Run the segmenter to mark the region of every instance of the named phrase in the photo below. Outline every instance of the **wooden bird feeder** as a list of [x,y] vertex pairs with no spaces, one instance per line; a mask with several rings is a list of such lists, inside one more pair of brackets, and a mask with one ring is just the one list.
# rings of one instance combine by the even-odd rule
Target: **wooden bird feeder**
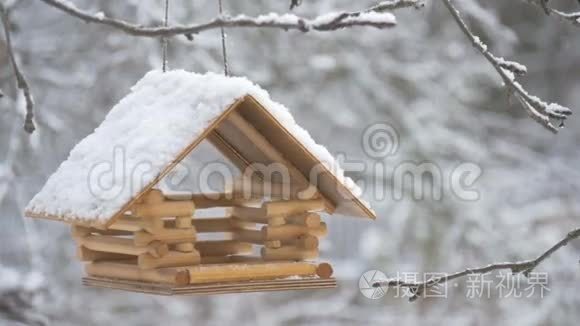
[[[128,129],[118,135],[111,132],[130,112],[126,105],[139,106],[139,102],[129,103],[149,90],[138,85],[131,95],[115,107],[100,127],[78,145],[27,208],[25,216],[52,219],[71,224],[73,238],[77,245],[78,257],[85,265],[86,275],[83,280],[84,285],[164,295],[201,294],[328,288],[336,287],[331,264],[317,261],[319,240],[327,234],[327,227],[321,216],[336,214],[375,218],[371,209],[351,191],[344,179],[322,162],[309,141],[297,134],[295,122],[281,121],[273,102],[255,95],[255,84],[242,90],[219,108],[204,116],[204,123],[187,127],[192,136],[181,143],[179,150],[153,146],[164,153],[153,153],[155,175],[136,188],[109,199],[89,194],[70,179],[85,177],[92,171],[86,162],[94,162],[115,146],[126,146],[127,156],[141,155],[147,146],[131,147],[130,137],[144,137],[143,145],[160,137],[171,137],[181,125],[167,126],[151,131],[152,125],[130,120]],[[223,194],[182,194],[164,193],[156,187],[202,140],[207,140],[244,174],[232,180]],[[223,206],[228,213],[218,217],[194,218],[196,211]],[[283,180],[262,170],[272,164],[280,164],[287,169],[289,177]],[[192,96],[183,100],[198,115],[204,114],[203,98]],[[152,76],[164,82],[176,82],[186,72],[169,72],[162,77]],[[200,87],[219,87],[233,78],[223,78],[220,85],[199,82]],[[203,240],[203,234],[222,235],[219,240]],[[177,97],[169,91],[157,97],[167,99]],[[146,117],[148,107],[144,105],[140,116]],[[317,169],[316,180],[311,180],[311,172]],[[189,74],[199,79],[206,75]]]

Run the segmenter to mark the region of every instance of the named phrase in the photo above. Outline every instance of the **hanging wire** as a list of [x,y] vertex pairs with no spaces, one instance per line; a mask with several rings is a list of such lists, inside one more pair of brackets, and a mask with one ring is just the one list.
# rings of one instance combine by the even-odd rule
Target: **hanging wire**
[[[162,66],[162,71],[166,73],[167,67],[167,53],[168,41],[167,37],[163,37],[162,40],[162,61],[163,59]],[[168,18],[169,4],[169,0],[165,0],[164,24],[164,28],[168,26]]]
[[[226,41],[226,36],[225,31],[223,26],[219,29],[221,29],[221,33],[222,51],[223,60],[224,68],[224,74],[225,76],[229,76],[229,72],[227,56]],[[219,10],[219,14],[222,18],[223,16],[223,9],[222,0],[218,0]]]

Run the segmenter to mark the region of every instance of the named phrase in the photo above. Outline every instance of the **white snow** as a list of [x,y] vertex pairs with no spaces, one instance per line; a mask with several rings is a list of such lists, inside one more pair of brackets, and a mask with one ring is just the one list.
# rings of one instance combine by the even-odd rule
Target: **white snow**
[[95,18],[99,20],[103,20],[105,18],[105,14],[101,11],[102,12],[97,12],[94,16]]
[[148,184],[237,99],[249,94],[259,101],[290,133],[317,157],[351,191],[358,196],[362,190],[349,178],[344,176],[344,172],[326,148],[313,140],[309,133],[298,125],[286,107],[271,100],[268,93],[244,77],[226,77],[213,73],[199,74],[176,70],[165,73],[152,70],[131,88],[131,93],[115,105],[98,128],[74,147],[67,159],[48,180],[42,189],[29,203],[26,210],[33,214],[51,215],[66,220],[81,220],[102,224],[113,216]]

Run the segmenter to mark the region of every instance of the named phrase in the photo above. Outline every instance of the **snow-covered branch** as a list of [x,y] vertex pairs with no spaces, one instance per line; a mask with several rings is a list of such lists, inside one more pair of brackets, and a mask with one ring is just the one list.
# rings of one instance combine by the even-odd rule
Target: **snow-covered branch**
[[563,121],[573,112],[568,108],[564,107],[556,103],[548,103],[535,96],[531,95],[516,79],[516,76],[525,74],[526,70],[525,66],[514,61],[509,61],[496,56],[489,51],[487,45],[471,32],[459,13],[450,0],[443,0],[443,2],[462,31],[470,40],[475,48],[479,51],[496,70],[502,79],[510,95],[514,95],[522,105],[530,117],[553,133],[558,133],[558,128],[552,124],[551,119],[555,119],[560,121],[560,126],[563,127]]
[[566,245],[571,241],[580,237],[580,227],[571,231],[563,238],[536,258],[534,259],[517,262],[510,262],[496,263],[481,267],[475,268],[469,268],[462,271],[453,273],[438,277],[431,278],[424,282],[408,282],[401,279],[392,279],[376,282],[372,285],[375,287],[391,287],[408,288],[411,293],[410,301],[414,301],[420,297],[427,289],[432,288],[458,278],[464,277],[468,275],[479,274],[485,274],[497,270],[511,270],[515,275],[520,273],[527,277],[535,268],[548,258],[555,252]]
[[[3,3],[0,3],[0,17],[4,30],[7,53],[14,72],[17,83],[17,87],[22,90],[26,103],[26,113],[24,127],[25,131],[29,133],[33,133],[35,129],[33,118],[34,101],[27,81],[20,69],[17,63],[11,41],[10,26],[7,7],[5,7]],[[0,91],[0,99],[3,95]]]
[[310,19],[297,16],[293,14],[280,14],[272,13],[255,17],[240,15],[233,16],[223,15],[216,17],[208,22],[196,24],[153,27],[142,26],[114,18],[108,17],[101,12],[97,13],[92,13],[79,9],[70,2],[59,0],[42,0],[43,2],[68,14],[89,23],[95,23],[109,26],[134,36],[153,37],[169,37],[179,35],[184,35],[190,39],[195,34],[222,27],[237,27],[268,28],[288,30],[298,30],[303,32],[314,31],[331,31],[358,26],[365,26],[379,28],[387,28],[395,26],[396,22],[395,16],[382,10],[402,8],[421,2],[417,0],[406,0],[388,1],[369,9],[352,12],[338,12],[326,14]]
[[574,12],[566,12],[552,8],[552,7],[548,6],[548,0],[524,0],[525,2],[541,9],[547,14],[545,15],[551,15],[555,16],[561,20],[571,23],[576,26],[580,27],[580,11]]

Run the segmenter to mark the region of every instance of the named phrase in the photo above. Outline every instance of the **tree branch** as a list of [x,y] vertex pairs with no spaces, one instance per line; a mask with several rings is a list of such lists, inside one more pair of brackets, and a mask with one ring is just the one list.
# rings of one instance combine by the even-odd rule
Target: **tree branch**
[[580,237],[580,227],[571,231],[562,239],[540,255],[535,259],[518,262],[512,262],[496,263],[481,267],[475,268],[469,268],[462,271],[438,277],[432,278],[424,282],[409,282],[399,279],[391,279],[374,283],[372,287],[393,287],[406,288],[410,289],[411,293],[410,302],[414,301],[422,295],[428,289],[455,279],[474,274],[484,274],[492,271],[499,270],[509,269],[512,273],[516,274],[520,273],[527,277],[534,269],[548,258],[555,252],[566,245],[571,241]]
[[564,12],[553,8],[548,6],[548,0],[523,0],[527,3],[543,10],[547,16],[552,14],[558,18],[563,21],[568,22],[575,26],[580,27],[580,11],[576,12]]
[[272,13],[255,17],[249,17],[245,15],[229,16],[225,15],[217,17],[206,23],[163,27],[150,27],[139,25],[113,18],[108,17],[101,13],[93,14],[78,8],[69,2],[60,0],[41,0],[45,3],[85,22],[106,25],[117,29],[134,36],[151,37],[169,37],[179,35],[184,35],[190,39],[192,35],[213,29],[224,27],[238,27],[271,28],[287,30],[298,30],[304,32],[313,31],[333,31],[345,28],[359,26],[366,26],[378,28],[387,28],[395,26],[396,22],[394,16],[389,13],[382,13],[382,11],[395,9],[418,5],[422,0],[397,0],[385,1],[370,9],[353,12],[340,12],[322,15],[312,19],[303,18],[292,14],[281,15]]
[[[35,128],[33,120],[34,112],[33,114],[34,104],[34,100],[29,87],[27,80],[21,72],[16,60],[11,42],[10,27],[8,12],[3,3],[0,3],[0,18],[2,21],[5,37],[7,51],[12,68],[13,68],[17,83],[17,87],[22,90],[26,103],[26,113],[25,117],[24,130],[30,134],[34,132]],[[0,93],[0,97],[4,96]]]
[[528,93],[516,79],[516,75],[523,75],[526,71],[526,67],[521,64],[498,57],[488,51],[488,47],[476,36],[471,32],[466,24],[461,17],[458,11],[453,5],[450,0],[442,0],[444,4],[462,31],[469,39],[473,45],[487,60],[495,69],[502,79],[510,95],[513,94],[518,100],[531,118],[553,133],[557,133],[558,129],[552,124],[551,118],[556,119],[560,121],[560,127],[563,127],[563,121],[573,112],[568,108],[564,107],[556,103],[546,103],[539,98]]

